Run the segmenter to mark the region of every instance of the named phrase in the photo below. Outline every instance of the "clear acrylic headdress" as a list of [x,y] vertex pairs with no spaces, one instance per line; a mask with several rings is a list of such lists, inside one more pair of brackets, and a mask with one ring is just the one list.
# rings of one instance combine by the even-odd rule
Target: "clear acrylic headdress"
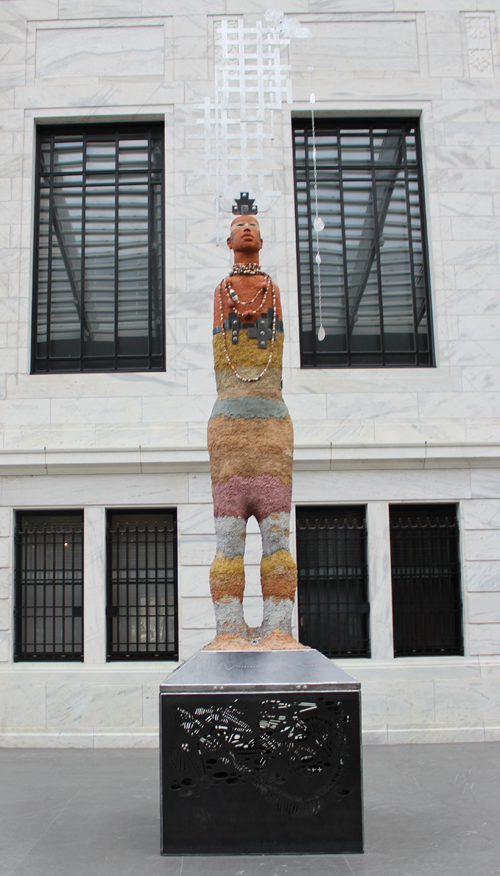
[[299,19],[285,15],[282,10],[273,8],[266,11],[264,18],[268,23],[273,25],[284,38],[310,38],[312,34],[308,28],[302,25]]

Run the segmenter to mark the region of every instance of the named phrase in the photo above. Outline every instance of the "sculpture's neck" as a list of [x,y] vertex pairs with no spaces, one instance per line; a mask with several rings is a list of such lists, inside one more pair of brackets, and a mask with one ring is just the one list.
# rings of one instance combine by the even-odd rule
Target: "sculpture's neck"
[[234,256],[234,264],[252,264],[259,265],[259,251],[257,250],[249,253],[247,252],[241,252],[235,251]]

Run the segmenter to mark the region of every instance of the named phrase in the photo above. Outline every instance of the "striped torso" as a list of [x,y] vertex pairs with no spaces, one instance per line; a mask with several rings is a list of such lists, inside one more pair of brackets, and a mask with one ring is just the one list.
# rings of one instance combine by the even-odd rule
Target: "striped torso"
[[[281,386],[283,347],[283,331],[281,305],[278,291],[276,295],[276,333],[272,360],[266,373],[256,382],[245,383],[235,375],[224,354],[222,330],[224,331],[226,346],[231,362],[241,377],[251,378],[260,374],[267,364],[271,347],[271,339],[267,339],[267,349],[259,348],[257,337],[249,337],[248,326],[253,333],[256,316],[238,330],[238,343],[232,344],[232,333],[227,323],[231,311],[226,294],[222,296],[223,312],[226,328],[221,325],[218,289],[215,293],[213,346],[217,393],[217,400],[214,405],[208,427],[208,444],[215,501],[217,484],[225,484],[233,477],[246,479],[266,477],[291,491],[293,445],[293,431],[291,419],[282,397]],[[262,312],[268,314],[269,299]],[[272,324],[272,312],[268,320]]]

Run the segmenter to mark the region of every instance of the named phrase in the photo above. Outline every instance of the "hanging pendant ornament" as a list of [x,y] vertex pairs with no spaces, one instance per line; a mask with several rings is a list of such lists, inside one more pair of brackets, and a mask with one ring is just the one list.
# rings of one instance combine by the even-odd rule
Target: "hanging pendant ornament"
[[[314,105],[316,101],[315,94],[311,91],[310,97],[312,129],[312,148],[313,164],[314,182],[315,216],[313,223],[312,223],[316,238],[316,255],[318,295],[319,311],[319,320],[320,324],[318,332],[318,339],[321,343],[326,337],[326,331],[323,324],[322,303],[321,272],[321,259],[319,237],[319,233],[324,230],[325,226],[323,219],[319,216],[318,197],[317,155],[314,110]],[[312,72],[313,67],[309,67],[309,72]]]

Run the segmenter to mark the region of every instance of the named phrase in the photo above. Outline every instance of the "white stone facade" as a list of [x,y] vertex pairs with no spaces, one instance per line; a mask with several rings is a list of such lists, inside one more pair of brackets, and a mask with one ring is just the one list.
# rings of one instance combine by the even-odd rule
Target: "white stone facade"
[[[230,263],[226,246],[217,244],[213,180],[207,180],[202,120],[204,102],[214,100],[215,31],[224,20],[252,27],[263,20],[267,5],[257,0],[1,0],[0,21],[0,744],[26,746],[155,746],[157,742],[157,690],[172,663],[105,663],[105,508],[170,507],[178,508],[180,657],[184,660],[211,639],[215,625],[207,581],[214,547],[205,428],[215,396],[211,342],[213,289]],[[285,326],[284,395],[295,425],[294,503],[366,504],[368,520],[372,658],[338,662],[362,681],[364,737],[373,742],[499,740],[500,736],[500,53],[498,0],[288,0],[284,11],[311,31],[311,39],[291,39],[281,55],[292,90],[273,113],[273,139],[263,138],[262,155],[251,167],[277,196],[261,224],[265,243],[263,262],[282,290]],[[418,116],[421,124],[436,368],[300,370],[291,127],[292,113],[308,113],[312,82],[318,114]],[[30,351],[33,245],[35,128],[37,123],[113,120],[165,120],[167,371],[160,373],[30,375]],[[13,510],[52,508],[85,509],[85,663],[64,665],[13,663]],[[393,658],[388,503],[417,501],[459,503],[465,640],[465,657]],[[247,543],[247,616],[257,623],[261,604],[258,579],[259,539],[255,525]]]

